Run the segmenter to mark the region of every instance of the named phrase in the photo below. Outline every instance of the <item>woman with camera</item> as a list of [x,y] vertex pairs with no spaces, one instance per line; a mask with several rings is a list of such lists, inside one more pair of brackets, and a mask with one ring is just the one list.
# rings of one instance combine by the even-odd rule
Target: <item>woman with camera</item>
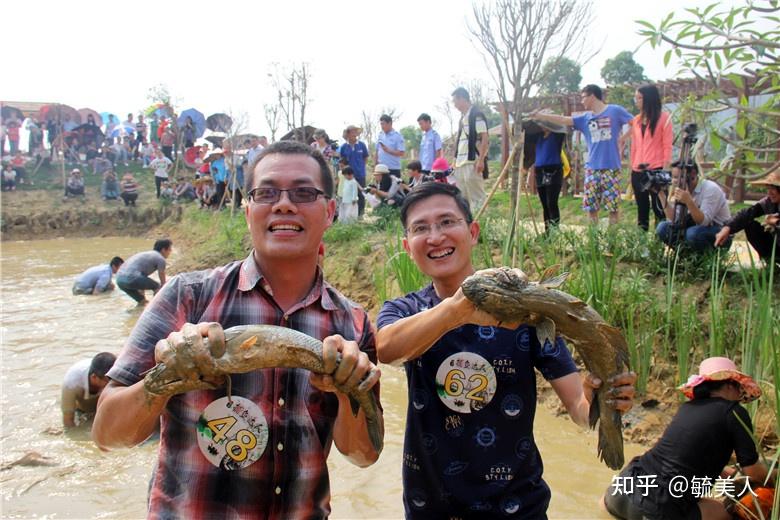
[[657,170],[669,171],[672,157],[673,126],[669,113],[663,111],[659,92],[656,86],[648,84],[640,87],[636,90],[634,100],[640,113],[632,120],[628,138],[631,142],[631,180],[638,211],[638,225],[647,232],[649,226],[649,213],[651,206],[657,223],[665,220],[665,214],[658,195],[658,191],[665,191],[665,185],[654,180],[658,178],[648,173]]

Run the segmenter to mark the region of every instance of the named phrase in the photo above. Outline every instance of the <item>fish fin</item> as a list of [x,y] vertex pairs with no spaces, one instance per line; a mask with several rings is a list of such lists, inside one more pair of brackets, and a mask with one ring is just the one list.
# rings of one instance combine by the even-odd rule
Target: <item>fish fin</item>
[[554,343],[556,330],[555,324],[551,318],[544,318],[541,322],[535,325],[536,329],[536,334],[540,344],[544,348],[546,343],[549,342],[551,346]]
[[540,278],[539,283],[541,284],[545,281],[554,277],[559,273],[560,268],[560,264],[555,264],[550,266],[544,270]]
[[258,336],[254,335],[245,340],[239,347],[239,350],[245,350],[250,348],[257,344],[258,340]]
[[544,279],[539,282],[540,286],[550,289],[555,289],[560,287],[565,282],[568,277],[570,273],[565,272],[553,277]]
[[583,321],[583,318],[573,313],[569,312],[567,312],[566,315],[573,320],[578,321]]
[[360,406],[359,402],[353,397],[349,395],[349,400],[353,417],[357,417]]
[[597,328],[602,334],[606,340],[607,343],[612,346],[615,352],[616,360],[615,368],[617,372],[630,369],[630,361],[626,339],[620,329],[604,323],[597,324]]
[[599,424],[598,443],[598,453],[601,460],[603,460],[608,467],[614,470],[620,470],[623,466],[625,461],[624,458],[621,416],[619,412],[613,409],[609,415],[609,420],[601,420]]
[[590,407],[589,412],[588,422],[590,429],[594,429],[599,419],[600,415],[600,406],[597,393],[599,391],[595,390],[593,395]]
[[579,299],[575,299],[567,303],[573,306],[578,307],[587,307],[587,303]]

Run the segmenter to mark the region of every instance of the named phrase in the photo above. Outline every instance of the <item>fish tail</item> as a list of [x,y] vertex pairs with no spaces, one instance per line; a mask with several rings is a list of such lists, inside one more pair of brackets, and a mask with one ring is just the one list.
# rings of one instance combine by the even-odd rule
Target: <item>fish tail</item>
[[[600,417],[598,435],[598,453],[601,460],[603,460],[608,467],[614,470],[618,470],[622,468],[624,464],[624,457],[622,431],[622,424],[620,412],[611,407],[607,407],[605,403],[600,403],[599,405],[603,411]],[[594,398],[594,402],[600,400]]]
[[383,440],[384,434],[383,429],[380,423],[379,416],[378,406],[376,397],[373,391],[369,391],[359,394],[360,399],[359,401],[354,397],[350,395],[350,401],[353,407],[353,412],[356,416],[357,412],[354,405],[362,406],[366,422],[368,435],[373,448],[380,454],[383,448]]

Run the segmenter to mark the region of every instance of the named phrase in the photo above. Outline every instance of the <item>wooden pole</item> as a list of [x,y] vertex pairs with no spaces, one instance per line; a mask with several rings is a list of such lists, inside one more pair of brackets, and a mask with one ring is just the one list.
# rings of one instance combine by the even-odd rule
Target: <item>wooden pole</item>
[[[519,142],[516,142],[512,147],[506,162],[505,163],[499,176],[490,192],[480,208],[474,218],[475,221],[481,217],[490,201],[495,194],[502,181],[506,176],[513,162]],[[524,139],[524,133],[520,136]]]

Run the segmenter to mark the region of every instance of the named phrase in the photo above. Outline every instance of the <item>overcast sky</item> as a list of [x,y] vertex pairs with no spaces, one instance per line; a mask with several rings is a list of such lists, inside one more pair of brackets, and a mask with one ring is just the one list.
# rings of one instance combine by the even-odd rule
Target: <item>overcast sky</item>
[[[309,62],[311,68],[310,105],[306,123],[325,128],[338,139],[345,124],[360,124],[362,110],[379,114],[380,107],[393,106],[402,114],[396,128],[414,123],[419,112],[428,112],[445,127],[439,107],[449,97],[455,78],[490,80],[489,72],[469,37],[466,22],[471,13],[471,0],[395,0],[391,2],[365,2],[346,0],[336,2],[272,1],[175,2],[140,0],[124,2],[69,1],[6,1],[3,6],[3,57],[6,64],[0,88],[0,100],[57,102],[125,115],[148,106],[147,92],[152,85],[165,83],[181,109],[194,107],[208,115],[215,112],[247,113],[249,132],[268,133],[262,105],[273,102],[274,92],[267,77],[273,63]],[[648,1],[593,0],[598,19],[590,31],[589,45],[602,51],[583,67],[583,83],[602,83],[599,72],[605,60],[624,50],[634,50],[642,43],[634,20],[641,18],[656,22],[669,12],[709,2],[658,0]],[[634,57],[652,80],[675,77],[676,67],[663,68],[662,53],[644,45]]]

